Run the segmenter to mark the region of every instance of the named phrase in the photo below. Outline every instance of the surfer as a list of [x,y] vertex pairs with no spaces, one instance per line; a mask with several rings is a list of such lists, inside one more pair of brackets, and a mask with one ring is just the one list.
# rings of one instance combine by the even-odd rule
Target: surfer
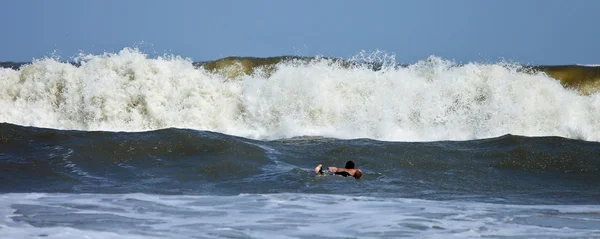
[[[348,161],[345,166],[344,168],[330,167],[327,168],[328,173],[332,175],[340,175],[344,177],[352,176],[353,177],[357,179],[360,179],[362,175],[362,171],[359,169],[355,169],[355,165],[353,161]],[[327,174],[323,172],[323,168],[322,164],[319,164],[314,170],[317,174],[325,175]]]

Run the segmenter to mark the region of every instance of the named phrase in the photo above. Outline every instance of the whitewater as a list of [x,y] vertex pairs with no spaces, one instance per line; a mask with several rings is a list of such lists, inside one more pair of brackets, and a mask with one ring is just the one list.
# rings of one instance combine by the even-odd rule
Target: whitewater
[[[348,60],[323,57],[230,57],[202,63],[178,56],[151,56],[136,49],[126,48],[116,53],[81,55],[68,61],[48,57],[28,63],[0,62],[0,237],[17,238],[394,238],[600,238],[600,141],[600,68],[593,66],[529,66],[507,63],[459,63],[433,56],[413,64],[399,65],[392,54],[363,52]],[[352,159],[364,174],[360,179],[315,175],[315,165],[340,166]]]
[[555,136],[592,141],[600,141],[600,93],[584,94],[562,86],[559,81],[542,72],[533,73],[521,71],[521,66],[502,63],[473,63],[461,64],[435,57],[405,66],[386,64],[379,70],[374,70],[367,64],[345,65],[335,60],[317,57],[309,61],[285,61],[274,65],[274,70],[257,68],[250,74],[227,75],[238,67],[234,64],[225,69],[214,71],[195,66],[190,59],[174,56],[150,57],[136,49],[125,48],[119,52],[96,55],[82,55],[76,59],[77,64],[66,63],[53,58],[40,59],[16,69],[0,68],[0,122],[47,128],[92,131],[144,131],[175,127],[217,132],[254,139],[267,140],[306,136],[322,136],[342,139],[365,138],[389,141],[418,141],[463,140],[490,138],[508,134],[528,136]]

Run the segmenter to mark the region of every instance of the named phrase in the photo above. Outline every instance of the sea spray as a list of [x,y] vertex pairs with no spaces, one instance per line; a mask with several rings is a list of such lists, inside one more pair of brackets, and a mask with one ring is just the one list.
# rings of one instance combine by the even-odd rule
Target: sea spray
[[224,74],[223,68],[211,69],[195,66],[191,60],[178,57],[163,57],[151,58],[135,49],[124,48],[120,53],[84,56],[75,64],[60,62],[52,58],[37,60],[16,70],[4,69],[0,70],[0,122],[48,128],[82,130],[141,131],[173,127],[212,131],[257,139],[274,139],[301,136],[322,136],[340,138],[367,138],[395,141],[463,140],[495,137],[506,134],[533,136],[555,136],[596,141],[600,140],[600,93],[582,94],[564,86],[544,73],[525,71],[521,67],[504,64],[460,64],[434,57],[406,66],[391,65],[388,57],[362,58],[363,59],[383,59],[386,64],[350,64],[346,61],[322,58],[281,60],[275,63],[252,67],[250,72],[243,71],[236,74]]

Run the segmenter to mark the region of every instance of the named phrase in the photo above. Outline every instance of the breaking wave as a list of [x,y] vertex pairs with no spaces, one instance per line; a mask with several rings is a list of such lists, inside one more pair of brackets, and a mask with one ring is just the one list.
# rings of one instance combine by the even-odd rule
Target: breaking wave
[[300,136],[321,136],[339,138],[366,138],[393,141],[465,140],[496,137],[507,134],[530,136],[556,136],[595,141],[600,141],[600,98],[598,82],[598,66],[542,66],[530,67],[500,63],[492,64],[469,63],[460,65],[434,56],[411,65],[396,65],[393,57],[377,55],[346,60],[317,57],[227,58],[215,61],[198,63],[176,56],[151,58],[135,49],[124,48],[121,52],[82,56],[74,63],[65,63],[52,58],[41,59],[28,64],[4,63],[0,71],[0,121],[20,125],[74,130],[141,131],[175,127],[217,132],[256,139],[276,139]]

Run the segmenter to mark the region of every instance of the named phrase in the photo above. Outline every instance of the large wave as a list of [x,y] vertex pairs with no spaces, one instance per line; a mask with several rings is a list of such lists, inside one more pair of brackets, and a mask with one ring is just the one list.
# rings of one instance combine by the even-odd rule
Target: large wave
[[593,91],[585,93],[566,87],[546,73],[507,64],[459,64],[434,57],[407,66],[362,64],[350,64],[346,61],[323,58],[282,58],[254,60],[250,66],[236,58],[219,65],[217,61],[197,66],[191,60],[178,57],[163,57],[151,58],[135,49],[126,48],[118,53],[83,56],[76,65],[49,58],[41,59],[16,69],[0,68],[0,121],[22,125],[63,129],[121,131],[139,131],[173,127],[212,131],[257,139],[274,139],[301,136],[322,136],[340,138],[367,138],[396,141],[464,140],[495,137],[506,134],[533,136],[557,136],[596,141],[600,140],[600,93]]

